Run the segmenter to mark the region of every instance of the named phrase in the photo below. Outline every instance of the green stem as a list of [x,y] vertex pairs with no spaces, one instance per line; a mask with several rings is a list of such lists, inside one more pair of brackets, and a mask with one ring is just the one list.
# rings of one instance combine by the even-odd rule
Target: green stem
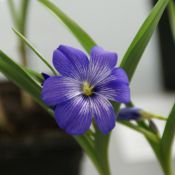
[[26,34],[26,27],[27,21],[28,11],[29,7],[28,9],[30,1],[31,0],[21,0],[20,10],[19,15],[19,20],[18,29],[20,32],[21,33],[25,36]]
[[120,121],[118,120],[117,122],[125,126],[127,126],[127,127],[139,132],[145,136],[146,137],[153,142],[158,143],[159,141],[159,137],[150,131],[143,127],[138,125],[136,125],[127,121]]
[[[18,29],[22,35],[26,36],[26,31],[27,17],[29,4],[30,0],[21,0],[20,12],[19,21]],[[19,49],[21,57],[21,59],[23,66],[27,66],[27,54],[26,47],[24,43],[20,38],[18,41],[19,45]]]
[[[13,0],[8,0],[8,3],[12,19],[15,26],[20,32],[21,33],[25,36],[26,34],[26,27],[27,21],[28,9],[30,0],[22,0],[20,1],[20,5],[19,12],[15,9],[15,5]],[[21,62],[23,66],[27,67],[28,62],[27,61],[27,51],[25,45],[21,39],[18,39],[18,46]],[[21,100],[24,108],[31,108],[33,104],[33,101],[31,97],[26,93],[27,92],[21,91]]]
[[166,124],[163,134],[160,144],[161,159],[162,163],[162,167],[164,171],[165,175],[173,175],[172,162],[172,148],[174,139],[175,131],[175,104],[174,104],[171,111]]
[[[12,19],[13,19],[13,22],[16,27],[20,32],[21,33],[25,36],[26,34],[26,29],[27,17],[29,4],[30,0],[21,0],[21,4],[20,7],[19,12],[18,14],[16,8],[15,10],[15,5],[13,1],[14,0],[8,0],[8,3]],[[19,39],[18,42],[19,51],[21,59],[22,64],[25,66],[27,66],[27,56],[25,44]]]
[[160,115],[156,115],[152,114],[152,119],[164,120],[165,122],[167,119],[168,118]]
[[[27,18],[30,0],[21,0],[21,2],[19,12],[19,17],[18,15],[19,20],[18,25],[17,27],[20,32],[21,33],[25,36],[26,36],[27,20]],[[27,67],[28,64],[27,51],[26,47],[24,43],[21,39],[18,39],[18,44],[20,56],[22,65],[25,67]],[[33,105],[33,101],[32,99],[26,92],[22,91],[21,92],[21,98],[23,107],[26,108],[30,109]]]
[[144,111],[141,111],[141,114],[144,119],[155,119],[162,120],[166,121],[167,119],[168,118],[160,115],[159,115],[148,112]]
[[101,132],[94,123],[95,131],[96,131],[95,134],[95,150],[97,154],[98,158],[99,161],[102,169],[102,173],[101,171],[100,175],[109,175],[111,174],[110,171],[108,156],[108,150],[110,149],[108,149],[110,137],[110,134],[105,135],[101,133]]
[[18,27],[18,22],[19,24],[18,17],[18,16],[16,12],[15,5],[13,0],[8,0],[7,2],[9,7],[12,19],[15,26],[16,27]]
[[47,65],[45,66],[49,66],[47,67],[51,69],[50,70],[54,73],[52,74],[56,75],[58,74],[54,69],[48,62],[41,53],[38,52],[40,51],[36,51],[38,50],[33,47],[35,46],[31,46],[33,45],[27,40],[27,38],[15,29],[14,28],[12,29],[19,38],[21,41],[22,41],[35,53],[41,60],[43,62]]
[[173,175],[173,171],[172,166],[171,158],[169,158],[167,159],[163,152],[161,148],[161,139],[158,145],[156,144],[157,145],[152,145],[149,141],[148,139],[148,141],[150,144],[156,156],[157,160],[158,160],[161,167],[164,173],[164,175]]
[[[101,175],[110,175],[111,173],[110,174],[110,169],[108,155],[108,148],[109,140],[109,136],[103,135],[103,138],[102,139],[107,141],[103,141],[102,145],[99,147],[98,148],[98,152],[97,150],[98,154],[99,152],[98,157],[99,158],[102,168],[103,171],[102,171]],[[105,137],[107,138],[104,138]]]
[[[175,130],[175,104],[174,104],[170,113],[169,117],[168,117],[166,125],[164,130],[163,135],[158,144],[156,144],[156,146],[151,145],[155,153],[165,175],[173,175],[172,158],[172,147],[174,138]],[[148,141],[150,141],[149,139]]]
[[161,166],[165,175],[173,175],[173,171],[172,164],[171,160],[168,160],[163,157],[165,156],[162,156]]
[[92,142],[89,142],[89,139],[87,134],[85,134],[81,136],[76,136],[74,137],[75,139],[83,149],[89,157],[95,166],[97,170],[99,173],[99,175],[111,175],[109,174],[104,174],[104,168],[100,161],[96,151],[94,147],[94,143],[93,145]]

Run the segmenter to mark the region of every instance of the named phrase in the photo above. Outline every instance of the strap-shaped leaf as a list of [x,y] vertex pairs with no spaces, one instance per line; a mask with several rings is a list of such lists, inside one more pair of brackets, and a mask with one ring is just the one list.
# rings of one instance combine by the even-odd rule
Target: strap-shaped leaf
[[13,30],[18,37],[33,51],[40,59],[53,73],[54,74],[56,75],[57,74],[53,67],[52,67],[44,57],[45,56],[41,56],[43,55],[33,46],[32,45],[27,39],[27,38],[15,29],[13,27]]
[[11,16],[16,27],[19,25],[19,21],[17,12],[15,8],[15,4],[13,0],[7,0],[8,5],[10,10]]
[[29,8],[30,0],[21,0],[20,3],[20,8],[19,17],[19,21],[18,28],[20,32],[24,35],[25,35],[26,31],[26,27],[27,19]]
[[168,9],[170,21],[172,33],[173,33],[174,39],[175,41],[175,1],[174,0],[170,0],[172,1],[169,3],[169,8]]
[[47,0],[39,0],[39,2],[40,2],[46,6],[48,8],[63,22],[73,34],[77,39],[80,43],[85,49],[89,54],[91,49],[91,48],[96,45],[95,41],[81,28],[78,24],[69,17],[55,5],[51,2]]
[[145,21],[136,35],[134,39],[128,49],[121,63],[121,67],[123,67],[127,73],[130,80],[131,80],[138,64],[145,49],[152,35],[155,30],[162,15],[167,5],[170,0],[159,0],[152,10],[150,14]]
[[34,79],[37,83],[42,84],[44,80],[43,76],[41,76],[43,75],[31,69],[24,67],[22,68]]
[[[171,111],[166,124],[163,134],[161,141],[161,151],[163,160],[162,160],[167,168],[168,170],[168,166],[171,166],[171,160],[172,147],[175,134],[175,104],[174,104]],[[167,169],[166,171],[168,171]],[[169,169],[170,171],[170,168]]]
[[39,84],[34,81],[30,76],[22,67],[17,64],[5,54],[1,51],[0,52],[0,72],[2,72],[8,79],[12,81],[20,87],[26,91],[42,106],[46,109],[48,109],[47,108],[41,100],[40,97],[41,88]]

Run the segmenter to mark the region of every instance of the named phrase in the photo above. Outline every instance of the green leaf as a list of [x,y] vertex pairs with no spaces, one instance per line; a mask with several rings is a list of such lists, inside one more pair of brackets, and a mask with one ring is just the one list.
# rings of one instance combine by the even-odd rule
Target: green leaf
[[13,22],[15,25],[15,27],[18,27],[19,21],[16,9],[15,8],[14,0],[7,0],[8,5],[10,12]]
[[[8,5],[9,7],[12,20],[15,25],[16,28],[24,35],[26,35],[27,19],[29,8],[30,0],[20,0],[19,7],[15,6],[14,0],[8,0]],[[21,41],[20,39],[18,42],[18,46],[21,59],[22,64],[26,66],[27,66],[27,60],[26,49],[24,45]]]
[[94,145],[90,145],[92,144],[89,142],[90,137],[89,139],[89,135],[88,137],[87,134],[83,134],[85,135],[78,136],[74,136],[74,138],[79,144],[90,158],[96,167],[99,172],[102,173],[102,169],[103,170],[100,163],[95,149],[94,150]]
[[136,131],[142,134],[150,140],[154,142],[154,143],[158,143],[159,141],[159,137],[150,131],[146,130],[145,128],[140,126],[127,121],[117,121],[121,124],[127,126],[127,127]]
[[108,148],[111,134],[110,133],[106,135],[105,135],[100,131],[96,125],[95,123],[94,125],[95,130],[94,137],[94,144],[95,148],[94,148],[97,155],[99,161],[101,165],[103,174],[108,175],[110,174],[110,170],[108,158],[108,153],[109,149]]
[[57,74],[53,67],[51,66],[38,50],[33,47],[35,46],[31,46],[33,45],[28,41],[26,37],[21,34],[21,33],[16,30],[17,29],[12,28],[12,29],[19,38],[33,51],[41,60],[55,75]]
[[11,59],[1,51],[0,52],[0,72],[2,72],[8,79],[12,81],[20,87],[29,93],[40,105],[46,109],[48,109],[44,104],[40,98],[41,90],[41,89],[40,85],[33,80],[30,76],[22,67],[17,64]]
[[44,80],[43,76],[39,73],[34,71],[35,70],[28,69],[30,68],[23,67],[24,70],[34,79],[37,83],[42,84]]
[[138,32],[135,37],[124,56],[124,57],[121,63],[121,67],[123,67],[127,73],[130,80],[131,80],[139,62],[144,51],[152,35],[155,30],[162,15],[166,7],[170,1],[171,0],[159,0],[152,10],[150,14],[145,21]]
[[[154,31],[155,31],[158,24],[164,11],[168,4],[170,0],[159,0],[152,10],[150,14],[146,19],[139,30],[134,39],[131,43],[126,53],[125,54],[123,59],[121,63],[121,67],[123,67],[128,75],[129,80],[131,81],[135,71],[138,65],[142,55]],[[145,133],[143,133],[155,153],[156,156],[160,163],[161,165],[161,157],[159,148],[159,141],[157,140],[158,142],[156,142],[152,139],[157,136],[153,134],[152,135],[150,138],[150,133],[148,136],[147,132]],[[119,108],[119,105],[116,105],[117,109]]]
[[171,26],[171,28],[173,35],[175,41],[175,1],[171,0],[171,1],[168,6],[168,12]]
[[[123,67],[128,75],[129,80],[131,81],[135,71],[138,65],[142,55],[152,35],[155,30],[162,15],[167,5],[170,0],[159,0],[152,10],[150,14],[144,22],[129,47],[123,58],[121,63],[121,67]],[[159,146],[157,142],[154,142],[152,138],[157,137],[153,135],[150,138],[150,133],[148,136],[147,132],[142,133],[144,134],[150,144],[158,159],[159,161],[160,159],[159,150]],[[120,104],[116,104],[115,107],[115,109],[119,109]],[[128,122],[129,125],[128,126],[131,124],[129,123]]]
[[162,159],[165,169],[166,167],[165,171],[170,171],[172,168],[168,166],[171,166],[172,153],[172,149],[174,137],[175,135],[175,104],[174,104],[171,111],[166,124],[163,134],[161,141],[161,145],[160,145],[161,147]]
[[21,0],[20,3],[19,19],[19,21],[18,28],[20,32],[24,35],[26,34],[26,29],[27,19],[29,8],[30,0]]
[[[129,47],[122,60],[121,65],[125,70],[127,74],[130,82],[138,65],[142,55],[152,35],[155,30],[162,15],[167,5],[170,0],[159,0],[152,10],[149,15],[146,19],[137,33],[134,39],[131,43]],[[114,106],[116,111],[120,108],[120,104],[116,104],[115,102]]]
[[[131,81],[135,71],[137,67],[143,53],[152,35],[156,28],[165,9],[170,1],[171,0],[159,0],[152,10],[150,14],[145,21],[136,35],[134,39],[130,45],[126,53],[125,54],[123,59],[121,63],[121,67],[123,67],[128,75],[130,81]],[[164,169],[164,167],[168,167],[169,164],[170,166],[169,158],[166,159],[169,161],[166,166],[164,166],[164,163],[162,163],[162,158],[160,150],[159,141],[158,143],[153,141],[152,139],[152,135],[150,138],[145,132],[144,134],[147,140],[150,144],[161,165],[163,168]],[[166,171],[170,170],[172,168],[167,168],[168,170],[163,170]]]
[[85,49],[89,54],[91,49],[91,48],[96,45],[97,45],[93,39],[80,27],[77,23],[70,18],[60,9],[50,1],[46,0],[39,0],[39,2],[40,2],[48,8],[63,22],[73,34],[77,39],[79,42]]

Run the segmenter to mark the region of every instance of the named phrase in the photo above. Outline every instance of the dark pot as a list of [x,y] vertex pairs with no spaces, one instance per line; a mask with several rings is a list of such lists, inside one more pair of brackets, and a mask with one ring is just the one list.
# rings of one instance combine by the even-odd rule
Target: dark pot
[[71,175],[78,175],[82,156],[82,150],[72,137],[66,134],[60,129],[57,126],[53,118],[48,115],[41,107],[36,104],[29,110],[23,109],[20,101],[20,89],[11,83],[5,82],[0,84],[0,92],[1,108],[2,106],[6,115],[5,121],[6,121],[0,129],[0,174],[3,175]]

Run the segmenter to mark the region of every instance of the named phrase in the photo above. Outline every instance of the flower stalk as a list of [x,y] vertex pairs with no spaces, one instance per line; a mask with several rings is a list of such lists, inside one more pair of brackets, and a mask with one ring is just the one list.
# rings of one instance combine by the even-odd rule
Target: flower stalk
[[[110,134],[104,136],[104,134],[102,137],[102,133],[99,131],[97,131],[101,136],[98,135],[98,137],[96,140],[96,145],[99,145],[96,148],[97,153],[99,161],[100,161],[100,163],[102,170],[101,175],[110,175],[111,173],[110,171],[108,152],[109,149],[108,148],[110,136]],[[100,145],[97,144],[102,144]],[[98,139],[98,142],[97,140]]]
[[[75,139],[80,145],[89,157],[93,163],[96,168],[97,172],[98,170],[99,175],[111,175],[110,172],[108,157],[108,147],[109,139],[105,140],[108,142],[104,143],[104,147],[103,145],[97,147],[97,140],[93,140],[86,134],[85,134],[81,136],[76,136],[74,137]],[[109,138],[109,135],[105,137],[108,138]],[[100,136],[98,140],[101,138]],[[103,141],[103,138],[102,139]],[[92,141],[89,141],[90,140]],[[103,151],[105,152],[102,152]]]

